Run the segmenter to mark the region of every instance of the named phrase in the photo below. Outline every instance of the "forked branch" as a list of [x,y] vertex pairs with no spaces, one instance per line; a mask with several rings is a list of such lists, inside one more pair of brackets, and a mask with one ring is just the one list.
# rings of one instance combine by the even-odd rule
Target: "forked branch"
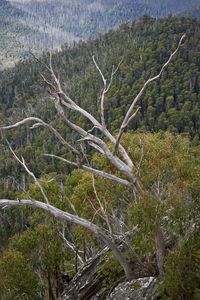
[[[79,113],[92,123],[94,127],[98,129],[106,138],[110,140],[113,145],[115,145],[116,141],[115,137],[111,134],[104,124],[103,125],[91,114],[87,111],[81,107],[74,101],[63,91],[59,78],[56,76],[52,66],[52,58],[50,53],[50,70],[54,84],[52,89],[52,83],[48,84],[48,81],[44,78],[45,82],[47,83],[52,90],[52,95],[55,100],[55,102],[54,100],[56,110],[60,113],[61,111],[63,106],[68,109],[71,110],[75,111]],[[111,76],[110,82],[107,87],[106,81],[102,72],[101,72],[100,68],[98,69],[102,75],[103,82],[105,83],[104,89],[103,98],[101,96],[102,109],[102,113],[104,110],[103,106],[104,98],[105,94],[107,93],[112,83],[113,78],[119,67],[119,65],[118,64],[117,68],[113,69]],[[129,168],[133,168],[133,163],[127,152],[122,145],[119,144],[119,151],[124,161],[125,161]],[[63,111],[61,114],[62,114],[63,117]]]
[[116,68],[113,66],[111,74],[109,83],[107,85],[107,81],[104,76],[102,71],[97,63],[95,59],[95,57],[93,54],[92,58],[95,65],[95,66],[100,74],[103,82],[103,88],[100,97],[100,109],[101,123],[104,129],[105,128],[106,128],[105,116],[104,111],[104,104],[105,96],[108,92],[112,84],[114,76],[117,72],[122,62],[122,61],[120,62]]

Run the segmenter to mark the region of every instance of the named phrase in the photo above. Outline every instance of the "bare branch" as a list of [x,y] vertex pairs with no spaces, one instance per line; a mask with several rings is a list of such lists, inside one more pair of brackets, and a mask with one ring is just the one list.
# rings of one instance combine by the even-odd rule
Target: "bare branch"
[[19,158],[13,150],[8,142],[9,141],[7,141],[9,148],[15,158],[24,168],[28,174],[32,177],[36,184],[39,188],[44,199],[47,204],[49,204],[49,202],[48,198],[45,193],[43,188],[40,183],[35,176],[33,172],[31,172],[27,166],[23,157],[21,158],[22,160],[19,159]]
[[[125,130],[128,125],[128,124],[129,123],[125,124],[123,128],[121,126],[121,129],[118,135],[116,140],[116,144],[114,145],[113,154],[115,154],[117,150],[122,136]],[[131,121],[136,115],[137,113],[140,109],[140,107],[137,108],[137,109],[130,118],[129,120]]]
[[41,119],[33,117],[30,117],[26,118],[14,124],[0,127],[0,130],[4,130],[16,128],[24,124],[25,124],[30,121],[35,121],[39,123],[42,123],[43,121]]
[[[77,252],[76,246],[68,240],[67,239],[65,236],[64,227],[62,231],[63,232],[59,232],[60,237],[63,239],[64,243],[66,246],[66,247],[70,249],[76,254]],[[79,260],[79,261],[82,265],[84,262],[80,255],[78,253],[77,256]]]
[[112,175],[103,171],[98,170],[91,167],[89,167],[85,165],[79,165],[75,162],[70,161],[62,157],[51,154],[44,154],[44,156],[54,158],[62,161],[73,166],[84,170],[89,172],[90,173],[94,174],[107,179],[112,180],[119,183],[124,185],[127,186],[131,186],[131,184],[126,180],[118,177],[114,175]]
[[111,86],[115,75],[118,71],[123,61],[123,59],[122,59],[119,64],[118,64],[116,68],[113,66],[110,78],[110,81],[107,87],[106,92],[106,94],[109,90]]
[[137,173],[136,175],[137,177],[141,175],[140,174],[141,169],[144,156],[144,147],[140,138],[141,152],[141,154],[139,163]]
[[104,129],[105,127],[106,129],[106,125],[104,111],[104,102],[106,93],[108,92],[112,84],[113,78],[114,76],[117,72],[122,62],[122,60],[120,63],[115,69],[114,66],[113,66],[110,78],[110,81],[108,85],[107,82],[107,81],[104,76],[103,73],[100,68],[95,59],[95,57],[93,54],[92,58],[95,65],[95,66],[100,74],[103,82],[103,88],[100,97],[100,109],[101,123]]
[[131,115],[128,121],[129,122],[125,124],[125,129],[128,125],[132,120],[133,119],[134,119],[138,112],[141,108],[142,107],[138,107],[135,112]]
[[98,228],[96,225],[92,224],[88,221],[81,218],[77,216],[61,210],[49,204],[43,202],[37,201],[33,199],[23,200],[13,200],[1,199],[0,202],[0,206],[4,207],[19,206],[25,205],[29,206],[33,206],[47,211],[54,215],[56,218],[60,218],[65,220],[71,223],[75,223],[75,224],[83,226],[88,229],[93,231],[96,234],[98,234]]
[[36,56],[31,50],[29,50],[29,54],[41,65],[43,65],[49,72],[50,70],[50,69],[48,65],[38,58]]
[[[89,133],[82,128],[80,127],[68,120],[68,118],[66,117],[63,109],[59,102],[60,102],[59,97],[56,97],[56,101],[55,105],[57,110],[59,114],[63,119],[69,127],[70,127],[81,135],[86,140],[92,142],[92,145],[96,144],[97,146],[101,148],[104,153],[110,161],[118,170],[122,172],[129,178],[132,183],[134,183],[135,179],[132,173],[132,167],[129,166],[131,165],[126,165],[121,159],[114,155],[105,142],[101,139]],[[113,140],[115,141],[114,137],[110,135],[113,142]]]
[[105,154],[103,150],[97,145],[94,143],[90,141],[88,141],[88,144],[98,151],[100,153],[104,155]]
[[60,82],[56,76],[52,66],[52,54],[50,50],[49,54],[49,58],[50,64],[49,62],[50,66],[50,71],[54,81],[56,84],[58,89],[57,92],[63,91],[62,90],[60,83]]
[[106,86],[106,82],[107,82],[102,72],[95,59],[95,57],[93,54],[92,58],[94,63],[102,78],[104,85],[105,86]]
[[38,118],[34,117],[28,117],[14,124],[6,126],[0,127],[0,130],[6,130],[16,128],[29,122],[36,121],[34,122],[38,122],[32,126],[31,129],[33,129],[40,126],[48,128],[57,138],[61,143],[63,145],[68,147],[74,154],[79,155],[81,155],[80,154],[77,149],[76,149],[64,140],[63,138],[54,127],[49,124],[46,123],[42,120]]
[[44,75],[40,73],[40,75],[45,83],[51,87],[55,92],[56,90],[56,89],[54,85],[49,81],[46,79]]
[[[65,106],[67,108],[78,112],[88,119],[91,123],[103,133],[114,145],[116,144],[116,140],[113,136],[107,129],[106,127],[99,123],[99,121],[95,118],[88,112],[75,103],[68,95],[66,95],[62,89],[59,79],[56,76],[52,68],[51,55],[50,56],[50,68],[53,79],[57,86],[57,92],[55,96],[54,94],[55,100],[55,107],[59,113],[63,118],[64,116],[64,112],[61,105]],[[120,145],[119,146],[119,151],[125,161],[130,169],[132,169],[133,165],[133,163],[131,159],[125,149]],[[73,129],[77,131],[77,127],[74,123]],[[72,126],[71,122],[68,119],[68,125]],[[83,129],[81,128],[82,133],[83,133]],[[79,129],[79,134],[80,132],[80,127]],[[115,70],[112,72],[115,73]],[[84,136],[86,135],[80,134]],[[65,120],[66,122],[66,117]]]
[[[124,119],[121,125],[118,135],[117,140],[117,144],[121,143],[120,142],[121,136],[122,138],[123,133],[130,122],[133,118],[132,112],[139,100],[148,86],[154,81],[160,79],[161,76],[165,68],[168,66],[172,59],[178,51],[186,35],[184,34],[181,38],[177,47],[175,51],[170,55],[169,59],[165,62],[160,71],[157,75],[147,80],[140,91],[134,99],[126,114]],[[114,147],[114,151],[115,153],[118,147],[118,146],[115,145]]]
[[95,179],[93,175],[92,176],[92,181],[94,193],[98,203],[100,207],[101,213],[101,215],[100,215],[105,221],[109,230],[110,235],[113,240],[113,235],[112,226],[111,226],[109,218],[107,213],[98,195],[95,184]]
[[39,208],[48,212],[52,214],[54,217],[62,219],[73,224],[76,224],[82,226],[92,232],[96,237],[100,239],[111,249],[113,253],[120,263],[124,270],[127,279],[131,279],[133,274],[132,269],[131,271],[130,265],[124,257],[120,250],[118,248],[102,229],[93,223],[80,217],[61,210],[49,204],[34,200],[34,199],[30,200],[24,199],[26,200],[15,200],[1,199],[0,202],[0,206],[4,208],[9,207],[17,207],[25,205],[34,207]]
[[95,65],[101,76],[103,83],[103,88],[100,98],[100,110],[101,122],[103,127],[106,128],[104,112],[104,100],[107,88],[107,81],[104,76],[101,70],[96,61],[94,56],[92,56],[93,61]]

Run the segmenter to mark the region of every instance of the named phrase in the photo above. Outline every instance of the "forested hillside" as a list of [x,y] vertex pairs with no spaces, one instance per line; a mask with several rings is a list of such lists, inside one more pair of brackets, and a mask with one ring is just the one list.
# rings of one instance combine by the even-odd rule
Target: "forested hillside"
[[187,17],[190,17],[200,19],[200,6],[196,8],[188,11],[184,11],[186,12],[181,14]]
[[25,35],[31,35],[31,29],[27,25],[20,22],[20,19],[25,17],[25,13],[19,9],[10,5],[10,3],[4,0],[1,0],[0,3],[0,69],[12,66],[14,62],[20,58],[24,58],[27,54],[28,46],[25,46],[23,39]]
[[[200,59],[199,50],[199,33],[200,23],[190,19],[170,17],[159,21],[147,17],[134,22],[130,25],[124,25],[117,31],[112,31],[96,40],[78,44],[75,48],[66,48],[53,56],[53,66],[60,75],[63,86],[70,96],[97,116],[96,102],[101,88],[101,81],[92,61],[92,55],[95,55],[102,68],[108,77],[113,65],[117,65],[122,60],[120,68],[106,99],[106,119],[112,132],[118,128],[128,105],[139,90],[145,79],[157,73],[161,65],[175,46],[180,35],[186,32],[187,36],[179,54],[163,75],[161,81],[153,83],[140,101],[141,109],[136,118],[130,125],[130,129],[145,128],[149,131],[168,130],[176,134],[185,133],[190,139],[199,140],[200,121],[199,84],[199,63]],[[49,76],[44,64],[49,64],[49,57],[47,53],[41,58],[41,62],[34,59],[18,64],[14,69],[5,71],[0,74],[1,123],[8,123],[26,116],[35,115],[50,121],[55,119],[54,112],[48,93],[48,87],[42,79],[41,74]],[[11,138],[13,143],[31,158],[30,164],[40,173],[34,158],[36,147],[40,153],[43,142],[43,130],[36,137],[32,131],[26,130]],[[11,159],[10,168],[4,164],[2,159],[1,174],[5,181],[5,175],[18,174],[17,169],[13,169]],[[87,127],[88,123],[78,115],[73,115],[74,119]],[[49,136],[51,147],[54,147]],[[34,145],[32,149],[32,141],[34,140]],[[167,33],[164,27],[168,27]],[[33,151],[32,156],[29,151]]]
[[[200,4],[200,0],[180,1],[175,1],[169,0],[165,1],[155,0],[151,1],[147,0],[111,0],[107,1],[103,0],[67,0],[62,0],[28,1],[12,0],[8,1],[4,0],[0,2],[0,12],[1,16],[0,23],[0,31],[1,35],[0,52],[3,58],[1,65],[5,67],[10,63],[17,60],[22,59],[28,55],[27,50],[31,49],[41,51],[47,49],[52,49],[59,48],[62,44],[67,43],[71,45],[74,41],[83,40],[96,36],[113,28],[117,28],[121,24],[138,18],[144,15],[149,15],[155,17],[159,17],[166,16],[170,14],[186,14],[190,10],[195,10]],[[9,42],[9,49],[5,44]]]
[[[135,278],[144,277],[152,277],[160,282],[152,299],[184,299],[198,300],[200,294],[199,277],[199,247],[200,243],[199,234],[199,173],[200,101],[199,87],[200,83],[200,22],[189,18],[170,17],[157,20],[146,16],[129,24],[121,25],[119,29],[100,36],[96,39],[78,43],[72,48],[67,46],[52,55],[52,66],[66,94],[99,120],[99,112],[97,108],[102,87],[102,79],[92,59],[93,54],[104,75],[108,80],[113,66],[120,65],[105,99],[105,121],[110,132],[115,136],[131,103],[147,79],[159,73],[160,69],[177,46],[182,35],[187,34],[182,45],[163,73],[161,79],[152,83],[138,102],[136,108],[141,107],[136,116],[130,123],[122,139],[122,144],[138,169],[136,175],[139,181],[139,191],[88,173],[84,170],[77,170],[56,159],[44,157],[44,153],[56,154],[65,159],[73,160],[74,156],[48,130],[35,126],[31,129],[31,124],[7,131],[1,130],[0,158],[1,190],[1,198],[16,199],[32,199],[43,201],[41,190],[15,158],[8,147],[8,141],[20,159],[24,158],[29,168],[39,180],[51,204],[58,208],[86,219],[101,227],[106,236],[111,238],[129,261]],[[5,299],[55,299],[60,295],[64,288],[78,286],[75,275],[85,262],[103,248],[102,241],[80,225],[76,226],[54,218],[50,214],[30,208],[9,209],[6,204],[1,212],[0,227],[1,256],[0,263],[0,294]],[[82,139],[67,126],[53,105],[52,97],[58,93],[48,82],[52,80],[49,68],[49,54],[45,53],[42,57],[32,58],[0,73],[0,99],[1,111],[0,120],[1,126],[11,124],[30,116],[38,117],[56,128],[66,141],[83,152],[84,163],[88,166],[100,169],[126,180],[126,175],[115,169],[106,156],[96,152]],[[119,280],[124,281],[124,270],[111,252],[107,252],[105,258],[95,269],[95,283],[86,290],[87,300],[93,293],[102,292],[100,299],[105,299]],[[65,114],[71,121],[83,128],[87,133],[94,132],[94,136],[101,138],[98,130],[79,113],[70,110]],[[162,266],[157,262],[160,248],[162,253]],[[140,284],[136,282],[134,289],[140,289]],[[76,165],[81,168],[83,161],[78,161]],[[110,143],[105,139],[109,154]],[[65,282],[59,279],[66,274]],[[72,277],[72,285],[67,285]]]

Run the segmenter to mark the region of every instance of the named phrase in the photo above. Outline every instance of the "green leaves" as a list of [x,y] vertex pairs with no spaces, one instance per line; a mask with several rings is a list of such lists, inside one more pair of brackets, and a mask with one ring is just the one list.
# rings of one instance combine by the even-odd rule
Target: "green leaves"
[[48,290],[48,281],[47,281],[49,274],[55,273],[62,270],[65,261],[69,258],[67,250],[63,247],[63,243],[58,234],[57,230],[52,225],[42,224],[35,226],[31,225],[29,229],[23,232],[19,237],[19,233],[11,239],[8,249],[4,252],[0,262],[0,274],[1,282],[0,287],[1,295],[5,295],[9,299],[36,299],[34,300],[44,299],[46,293],[45,290]]
[[2,297],[6,296],[6,299],[19,299],[20,297],[23,299],[31,299],[38,300],[43,298],[40,295],[40,290],[39,281],[36,274],[33,269],[32,265],[31,265],[29,260],[25,258],[21,252],[11,250],[7,250],[4,254],[1,260],[0,265],[0,275],[1,279],[0,288],[0,292]]
[[179,300],[186,299],[197,300],[199,296],[199,289],[200,271],[199,267],[200,263],[200,254],[199,250],[200,248],[199,229],[197,232],[191,235],[187,241],[183,241],[178,245],[176,250],[172,251],[168,256],[166,264],[166,272],[163,279],[164,279],[163,284],[165,287],[165,291],[161,297],[161,299],[165,300],[175,299]]

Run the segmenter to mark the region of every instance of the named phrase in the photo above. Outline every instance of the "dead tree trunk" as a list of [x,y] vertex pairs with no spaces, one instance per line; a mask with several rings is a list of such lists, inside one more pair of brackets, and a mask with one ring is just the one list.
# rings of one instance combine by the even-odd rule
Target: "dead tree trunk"
[[[165,63],[157,75],[148,79],[144,84],[142,88],[133,100],[123,120],[116,139],[111,133],[106,126],[104,110],[104,103],[105,97],[111,86],[114,77],[120,65],[113,69],[110,78],[109,83],[105,78],[94,57],[93,58],[95,65],[101,76],[103,83],[103,88],[100,97],[99,108],[101,122],[90,113],[81,107],[63,91],[61,84],[52,67],[52,58],[50,54],[50,66],[46,68],[50,71],[51,78],[49,82],[42,74],[44,80],[51,90],[51,98],[54,102],[55,108],[59,116],[66,124],[69,127],[81,137],[77,142],[85,142],[95,150],[101,154],[106,156],[108,160],[119,174],[117,177],[115,172],[110,174],[103,170],[99,170],[87,165],[88,163],[84,164],[85,156],[79,148],[76,148],[66,141],[56,129],[49,124],[38,118],[33,117],[29,117],[12,125],[1,127],[0,130],[5,130],[18,127],[29,122],[35,122],[31,128],[44,127],[48,129],[57,139],[65,147],[72,153],[74,157],[72,161],[66,159],[52,154],[46,154],[46,156],[61,160],[75,167],[104,178],[108,180],[112,180],[120,184],[141,192],[140,182],[139,184],[140,171],[143,154],[141,152],[141,159],[139,165],[133,161],[124,147],[121,143],[122,136],[128,126],[135,116],[139,109],[137,106],[140,99],[150,84],[155,81],[160,79],[164,71],[180,48],[185,35],[183,35],[180,40],[178,46]],[[28,168],[23,158],[19,159],[10,146],[10,149],[15,157],[33,179],[39,188],[46,203],[40,202],[33,200],[0,200],[0,206],[14,206],[27,205],[37,207],[49,212],[56,217],[84,227],[91,231],[95,236],[103,241],[112,251],[124,270],[128,280],[132,277],[132,271],[129,264],[123,254],[103,229],[92,223],[75,215],[62,211],[50,205],[45,193],[40,183],[32,172]],[[163,273],[163,265],[164,253],[162,241],[162,234],[159,228],[155,235],[155,240],[157,252],[157,257],[159,272]],[[75,112],[86,118],[93,127],[88,131],[71,121],[66,114],[66,110]],[[91,133],[96,129],[100,135]],[[113,145],[112,150],[108,141]]]

